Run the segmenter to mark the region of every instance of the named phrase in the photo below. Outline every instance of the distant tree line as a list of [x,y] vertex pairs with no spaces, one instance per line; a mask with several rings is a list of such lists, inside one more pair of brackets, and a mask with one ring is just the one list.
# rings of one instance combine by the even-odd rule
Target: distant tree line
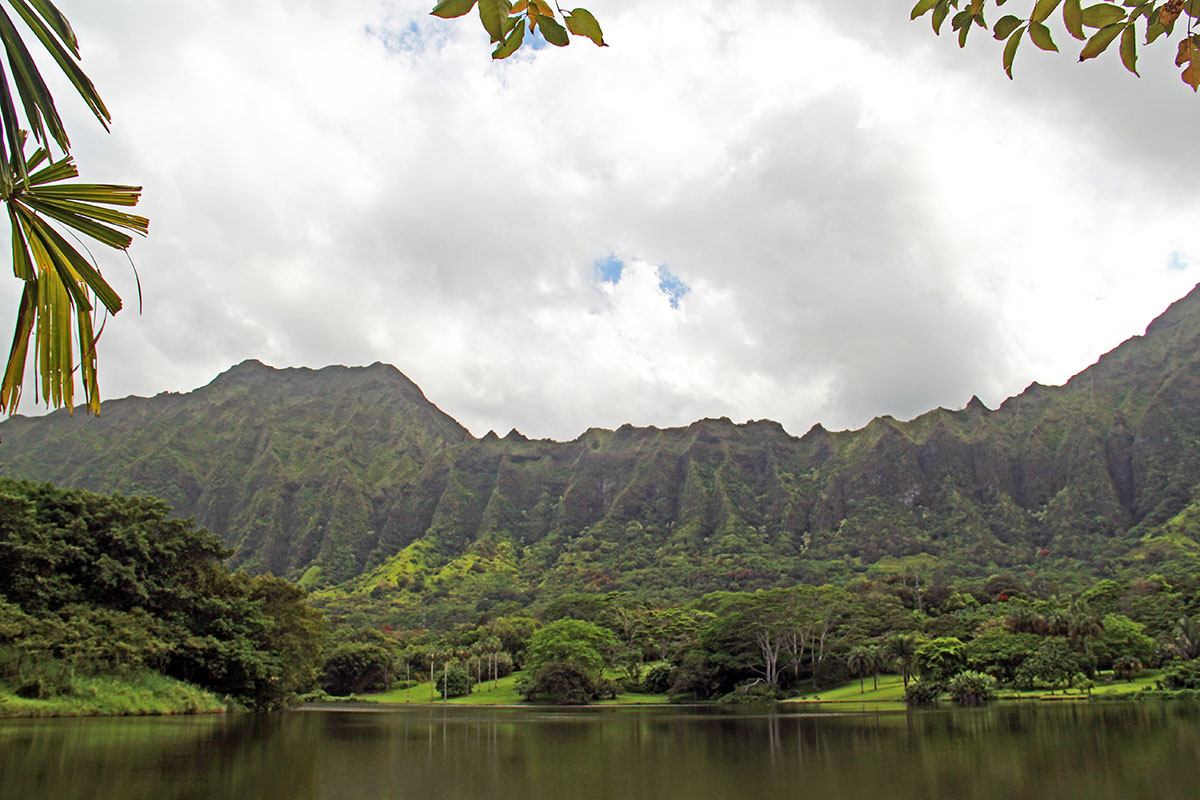
[[[537,616],[510,615],[442,630],[341,633],[324,670],[327,690],[382,688],[386,675],[424,675],[423,680],[462,673],[465,679],[442,684],[463,693],[486,686],[496,656],[504,657],[505,670],[524,669],[518,689],[528,699],[582,704],[624,690],[664,693],[679,701],[762,701],[825,689],[853,680],[862,688],[884,671],[901,674],[912,703],[930,702],[947,694],[968,705],[984,702],[999,688],[1056,690],[1106,680],[1131,680],[1145,668],[1164,668],[1164,688],[1200,688],[1200,576],[1185,575],[1096,580],[1073,592],[1042,594],[1008,573],[961,584],[917,580],[911,575],[897,574],[874,580],[857,580],[844,587],[807,585],[752,592],[715,592],[684,604],[660,606],[627,593],[566,593],[543,606]],[[352,651],[357,663],[372,665],[357,671],[347,668]]]

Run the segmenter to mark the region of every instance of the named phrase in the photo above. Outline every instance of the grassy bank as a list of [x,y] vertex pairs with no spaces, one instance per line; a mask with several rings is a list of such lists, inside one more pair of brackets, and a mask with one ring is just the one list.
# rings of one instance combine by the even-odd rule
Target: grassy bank
[[[897,674],[880,674],[875,682],[868,678],[861,684],[857,681],[817,690],[807,689],[781,702],[789,704],[839,704],[848,707],[861,703],[880,710],[905,708],[905,689],[901,676]],[[415,684],[410,688],[358,696],[358,700],[386,704],[436,704],[484,706],[528,705],[517,692],[515,684],[522,674],[518,672],[497,681],[495,686],[490,682],[475,688],[470,695],[443,700],[435,691],[431,696],[429,681]],[[1091,691],[1091,698],[1114,699],[1133,696],[1155,685],[1161,678],[1161,670],[1146,670],[1133,681],[1110,681],[1108,673],[1101,673]],[[1037,701],[1051,702],[1089,699],[1088,690],[1076,688],[1054,691],[1041,688],[1026,690],[1002,689],[997,696],[998,700]],[[621,705],[664,704],[670,702],[666,695],[657,694],[622,693],[615,699],[601,701],[593,705]]]
[[0,684],[0,717],[105,716],[128,715],[161,715],[222,712],[228,709],[226,702],[217,696],[191,685],[151,672],[143,672],[124,677],[108,676],[77,677],[71,680],[63,692],[41,699],[19,697],[11,685]]
[[[408,689],[396,689],[386,692],[364,695],[359,698],[371,702],[394,704],[439,704],[481,706],[527,705],[516,689],[516,683],[524,674],[518,671],[498,680],[495,685],[490,681],[474,687],[470,695],[443,700],[435,690],[431,696],[429,681],[417,684]],[[596,705],[664,704],[669,701],[665,695],[636,693],[621,693],[614,699],[599,701]]]

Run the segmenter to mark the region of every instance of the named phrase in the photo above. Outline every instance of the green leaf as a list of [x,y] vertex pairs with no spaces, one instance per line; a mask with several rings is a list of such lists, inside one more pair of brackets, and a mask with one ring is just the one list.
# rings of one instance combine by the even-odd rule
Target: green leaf
[[940,35],[940,29],[950,9],[950,0],[938,0],[933,12],[931,21],[933,29],[936,34]]
[[914,20],[928,12],[934,8],[938,2],[938,0],[918,0],[918,1],[911,11],[910,20]]
[[590,12],[582,8],[575,8],[566,19],[566,27],[572,34],[589,38],[598,46],[607,46],[603,40],[602,30],[595,18]]
[[1053,42],[1049,28],[1040,22],[1031,22],[1029,28],[1029,36],[1036,46],[1045,51],[1058,52],[1058,48]]
[[1007,15],[998,20],[993,29],[994,38],[998,40],[1004,40],[1008,38],[1016,28],[1022,24],[1022,19],[1013,15]]
[[1079,61],[1094,58],[1104,52],[1111,43],[1124,29],[1125,25],[1121,23],[1116,23],[1100,29],[1086,43],[1079,56]]
[[516,24],[510,31],[504,41],[493,51],[492,55],[493,59],[503,59],[508,57],[518,50],[522,44],[526,26],[523,24]]
[[431,12],[432,15],[447,19],[452,18],[460,17],[470,12],[475,5],[476,0],[440,0]]
[[52,57],[69,80],[76,91],[107,131],[111,117],[93,84],[76,62],[80,56],[77,42],[68,22],[54,6],[45,0],[35,0],[28,4],[23,0],[8,0]]
[[1166,27],[1157,22],[1152,22],[1147,25],[1145,43],[1147,45],[1152,43],[1158,38],[1168,32]]
[[1081,0],[1065,0],[1063,8],[1063,19],[1065,26],[1074,38],[1082,41],[1086,38],[1083,28]]
[[484,28],[489,34],[493,43],[500,43],[505,39],[504,21],[508,15],[511,8],[510,0],[478,0],[479,15]]
[[[960,48],[964,48],[967,37],[971,29],[973,16],[971,11],[967,9],[956,15],[954,28],[959,31],[958,40]],[[957,18],[962,16],[961,21]]]
[[1120,44],[1120,54],[1122,62],[1126,69],[1135,75],[1139,75],[1136,68],[1137,57],[1136,46],[1136,31],[1133,23],[1129,23],[1124,27]]
[[1031,21],[1041,23],[1045,21],[1058,7],[1062,0],[1038,0],[1030,16]]
[[1003,66],[1006,73],[1011,80],[1012,78],[1012,67],[1016,52],[1025,31],[1025,27],[1019,27],[1009,37],[1003,52]]
[[552,18],[544,15],[538,15],[536,18],[536,24],[543,37],[551,44],[557,46],[567,46],[569,43],[569,37],[567,31]]
[[1126,20],[1126,12],[1116,5],[1101,3],[1082,9],[1082,24],[1087,27],[1098,28],[1103,28]]

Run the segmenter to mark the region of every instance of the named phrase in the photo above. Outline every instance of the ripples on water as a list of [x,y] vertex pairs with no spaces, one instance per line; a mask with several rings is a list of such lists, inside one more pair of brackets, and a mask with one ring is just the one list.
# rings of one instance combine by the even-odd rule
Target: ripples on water
[[396,711],[337,710],[199,717],[0,721],[0,798],[48,800],[369,800],[452,798],[569,798],[804,798],[837,799],[971,798],[1014,800],[1029,798],[1162,799],[1200,798],[1200,707],[1190,704],[1125,703],[1059,706],[1032,705],[905,713],[822,714],[804,710],[682,708],[550,710],[454,708],[415,708]]

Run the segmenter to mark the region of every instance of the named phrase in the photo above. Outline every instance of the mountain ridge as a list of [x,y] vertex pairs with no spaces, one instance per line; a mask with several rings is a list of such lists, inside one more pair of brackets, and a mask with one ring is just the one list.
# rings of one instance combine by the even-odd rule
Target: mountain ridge
[[192,392],[106,401],[100,419],[62,413],[0,421],[0,469],[6,474],[101,491],[156,494],[217,533],[234,549],[233,565],[286,575],[311,588],[371,597],[394,613],[422,606],[525,602],[533,594],[586,587],[677,593],[762,587],[904,568],[933,556],[946,570],[988,571],[1188,557],[1198,548],[1192,513],[1200,470],[1200,287],[1175,303],[1146,328],[1058,387],[1035,383],[991,410],[975,395],[959,410],[937,408],[905,421],[882,415],[858,430],[829,431],[819,423],[797,438],[773,420],[702,419],[681,427],[590,428],[571,441],[528,438],[515,429],[476,438],[392,365],[276,369],[249,359]]

